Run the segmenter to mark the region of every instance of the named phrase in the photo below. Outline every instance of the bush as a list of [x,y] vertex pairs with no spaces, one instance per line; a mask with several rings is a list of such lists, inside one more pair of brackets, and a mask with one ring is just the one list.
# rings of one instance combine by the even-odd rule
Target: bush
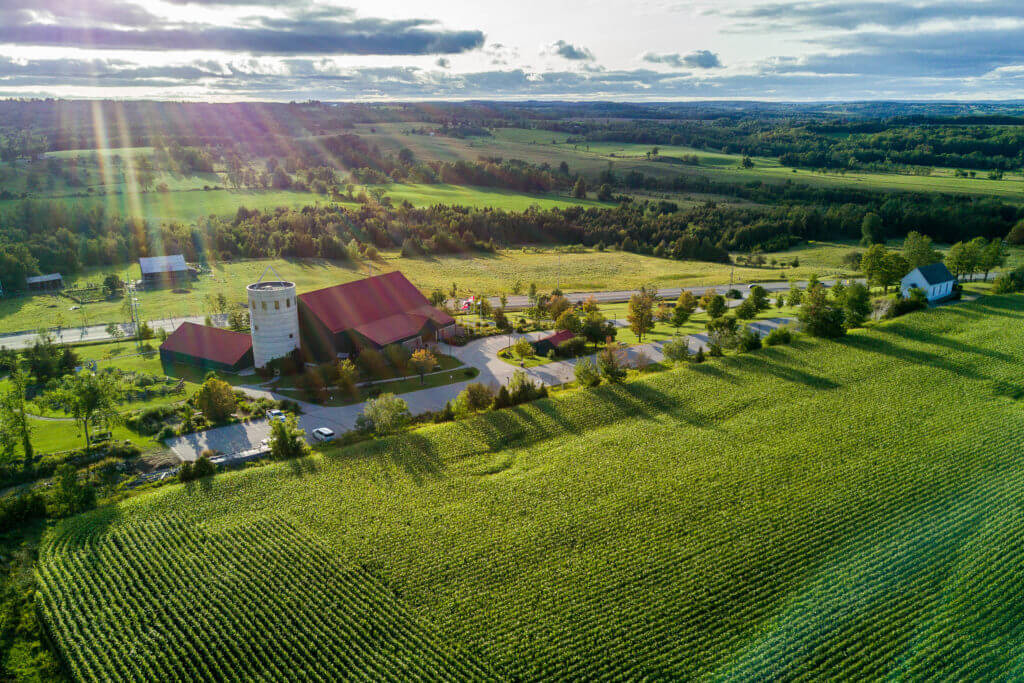
[[30,520],[42,518],[46,515],[46,506],[45,499],[39,492],[32,491],[13,496],[8,496],[0,500],[0,532],[5,532],[23,525]]
[[[371,399],[366,402],[363,413],[357,419],[356,426],[361,431],[371,431],[379,435],[383,435],[399,431],[407,426],[411,419],[409,408],[405,401],[390,393],[385,393],[375,399]],[[486,403],[490,405],[490,397]]]
[[907,299],[897,294],[895,295],[892,304],[885,314],[885,318],[890,319],[894,318],[919,310],[925,309],[928,305],[926,295],[924,291],[918,288],[914,288],[909,291]]
[[357,364],[366,376],[373,379],[383,379],[390,376],[387,370],[388,364],[383,354],[375,349],[364,349],[360,353],[357,359]]
[[582,386],[587,387],[593,387],[598,385],[602,382],[600,372],[594,361],[589,358],[584,358],[575,364],[574,372],[576,381]]
[[455,408],[455,412],[461,416],[480,411],[485,410],[490,407],[494,399],[495,394],[488,385],[479,382],[475,382],[468,385],[459,395],[456,400]]
[[749,352],[762,348],[762,343],[760,335],[747,324],[740,333],[738,339],[738,350],[741,352]]
[[1001,274],[995,279],[993,289],[994,293],[999,294],[1006,294],[1018,292],[1024,290],[1024,265],[1010,272]]
[[207,454],[212,452],[206,449],[195,462],[184,462],[179,469],[178,477],[181,482],[188,482],[200,479],[211,475],[216,472],[216,465],[213,464]]
[[732,288],[727,291],[725,295],[726,298],[731,299],[737,300],[742,299],[742,293],[738,289]]
[[788,326],[781,326],[770,331],[765,337],[763,341],[766,346],[773,346],[787,344],[791,343],[793,338],[792,329]]
[[598,355],[598,366],[602,378],[610,383],[617,383],[622,381],[627,374],[625,369],[622,365],[618,346],[614,344],[608,344]]
[[137,446],[129,442],[115,442],[110,444],[107,450],[108,456],[115,458],[125,459],[138,458],[141,454],[141,449]]
[[688,339],[683,337],[676,337],[662,345],[662,350],[666,358],[673,362],[688,361],[690,356]]
[[581,336],[576,336],[559,344],[557,348],[558,355],[565,358],[569,358],[577,356],[584,352],[587,341],[585,337]]

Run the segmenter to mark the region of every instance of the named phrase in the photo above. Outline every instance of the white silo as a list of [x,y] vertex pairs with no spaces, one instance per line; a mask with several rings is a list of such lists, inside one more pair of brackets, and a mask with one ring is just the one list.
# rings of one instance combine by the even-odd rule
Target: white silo
[[247,287],[251,332],[255,367],[263,368],[269,361],[287,356],[300,345],[296,290],[294,283],[280,279],[274,280],[264,280],[262,275],[260,280]]

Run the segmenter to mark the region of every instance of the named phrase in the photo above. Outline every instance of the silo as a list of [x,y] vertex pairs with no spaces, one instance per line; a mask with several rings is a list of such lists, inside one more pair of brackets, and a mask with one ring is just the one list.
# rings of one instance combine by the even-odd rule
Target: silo
[[287,356],[300,345],[296,290],[294,283],[282,280],[261,280],[247,287],[252,341],[255,367],[264,368],[269,361]]

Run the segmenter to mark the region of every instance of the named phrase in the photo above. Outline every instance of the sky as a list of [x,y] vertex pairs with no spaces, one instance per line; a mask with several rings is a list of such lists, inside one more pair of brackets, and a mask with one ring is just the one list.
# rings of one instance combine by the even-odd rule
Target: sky
[[645,101],[724,99],[791,101],[858,100],[1024,100],[1024,0],[514,0],[437,0],[433,2],[341,0],[0,0],[0,97],[150,98],[223,101],[543,99]]

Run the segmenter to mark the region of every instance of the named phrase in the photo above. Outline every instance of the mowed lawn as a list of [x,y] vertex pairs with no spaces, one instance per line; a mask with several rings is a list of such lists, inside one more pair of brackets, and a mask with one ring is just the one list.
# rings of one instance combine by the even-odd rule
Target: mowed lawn
[[[199,680],[305,671],[314,679],[376,677],[383,671],[424,678],[615,679],[1010,679],[1020,677],[1020,623],[1024,616],[1023,412],[1024,297],[994,297],[914,314],[835,342],[809,340],[658,374],[633,383],[565,394],[537,403],[342,449],[297,462],[223,474],[199,485],[173,486],[65,522],[49,535],[38,564],[43,615],[77,677],[179,676]],[[217,580],[179,581],[191,571]]]
[[[300,293],[398,269],[427,295],[437,287],[448,293],[454,283],[459,295],[512,293],[517,281],[525,294],[532,282],[544,293],[559,287],[567,292],[635,289],[643,285],[665,287],[717,285],[733,283],[806,280],[812,273],[824,278],[860,275],[843,258],[851,252],[863,252],[863,248],[848,242],[810,242],[783,252],[765,253],[765,267],[734,266],[694,261],[678,261],[622,252],[586,250],[579,254],[555,247],[533,247],[501,250],[496,254],[404,258],[395,252],[384,252],[379,260],[371,262],[334,262],[321,259],[266,259],[213,264],[211,272],[192,282],[187,288],[146,291],[138,293],[142,318],[149,320],[187,316],[203,316],[209,312],[209,297],[223,293],[232,307],[245,304],[245,287],[256,280],[270,266],[282,277],[295,282]],[[60,327],[78,327],[126,320],[121,299],[80,306],[64,296],[40,296],[0,298],[0,333]],[[66,279],[69,287],[101,283],[107,272],[134,279],[141,277],[137,262],[120,267],[94,269]],[[1024,249],[1011,248],[1007,268],[1024,260]],[[772,259],[786,267],[766,265]],[[800,266],[790,267],[795,259]]]
[[[676,261],[630,253],[590,250],[576,254],[550,247],[502,250],[496,254],[403,258],[395,252],[386,252],[375,262],[334,262],[321,259],[273,259],[220,263],[185,288],[144,291],[139,293],[141,315],[148,320],[187,316],[204,316],[209,310],[209,297],[223,293],[233,307],[246,303],[245,288],[270,267],[282,277],[295,282],[300,293],[398,269],[426,294],[438,287],[449,294],[453,283],[459,295],[512,293],[517,281],[525,294],[532,282],[544,293],[561,287],[564,292],[633,289],[649,283],[659,287],[688,286],[728,283],[732,277],[737,282],[805,278],[815,271],[823,276],[850,271],[828,265],[824,250],[816,258],[804,259],[799,248],[779,256],[788,262],[795,256],[802,260],[799,268],[748,268],[693,261]],[[121,299],[88,304],[82,307],[66,297],[44,295],[0,299],[0,332],[34,330],[44,327],[75,327],[126,320]],[[124,278],[140,278],[138,263],[119,268],[95,269],[68,279],[68,286],[101,283],[106,273],[113,272]]]

